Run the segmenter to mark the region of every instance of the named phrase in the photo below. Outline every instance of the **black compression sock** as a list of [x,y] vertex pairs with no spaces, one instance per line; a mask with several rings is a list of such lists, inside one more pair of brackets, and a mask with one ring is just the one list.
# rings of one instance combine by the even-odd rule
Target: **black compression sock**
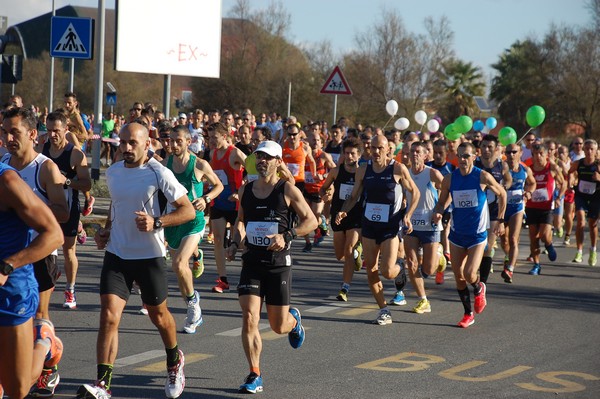
[[483,283],[487,282],[491,269],[492,265],[492,258],[485,255],[482,259],[480,266],[480,281],[485,282]]
[[170,367],[177,365],[179,361],[179,354],[178,345],[175,346],[175,347],[171,349],[165,348],[167,356],[167,366]]
[[98,383],[103,382],[104,382],[104,386],[106,390],[109,390],[110,388],[112,378],[113,366],[108,364],[98,364],[97,367],[97,377]]
[[465,313],[466,314],[471,314],[472,312],[470,298],[470,293],[468,287],[467,287],[462,290],[457,290],[461,301],[463,305]]

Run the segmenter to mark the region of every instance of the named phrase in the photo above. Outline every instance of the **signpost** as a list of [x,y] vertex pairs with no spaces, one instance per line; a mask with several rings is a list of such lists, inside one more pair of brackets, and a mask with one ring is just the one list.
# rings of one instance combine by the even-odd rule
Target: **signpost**
[[333,71],[328,78],[320,91],[321,94],[334,94],[334,107],[333,124],[337,123],[336,122],[337,104],[337,95],[352,95],[352,92],[339,66],[336,66]]

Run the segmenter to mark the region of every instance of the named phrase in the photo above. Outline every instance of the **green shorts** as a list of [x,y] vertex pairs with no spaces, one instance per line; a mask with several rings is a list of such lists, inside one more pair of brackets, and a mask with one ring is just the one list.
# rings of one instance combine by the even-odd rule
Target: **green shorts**
[[177,250],[179,247],[183,238],[194,235],[200,235],[200,240],[202,240],[204,234],[206,221],[205,223],[204,212],[197,212],[195,219],[179,226],[167,227],[165,229],[165,238],[170,249]]

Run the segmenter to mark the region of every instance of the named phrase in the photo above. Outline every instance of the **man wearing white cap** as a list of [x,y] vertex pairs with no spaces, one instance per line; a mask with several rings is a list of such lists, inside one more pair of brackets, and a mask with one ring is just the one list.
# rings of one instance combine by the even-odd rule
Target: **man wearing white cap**
[[[288,181],[279,177],[276,171],[282,162],[282,150],[280,145],[272,141],[263,141],[255,151],[258,179],[247,184],[240,189],[240,205],[236,222],[233,228],[231,245],[227,248],[227,258],[232,261],[243,238],[246,249],[242,256],[242,267],[238,288],[239,300],[243,315],[242,342],[251,373],[240,387],[239,392],[254,393],[263,391],[262,378],[260,370],[260,356],[262,345],[259,329],[262,301],[266,302],[268,318],[273,331],[279,334],[288,334],[290,345],[294,348],[298,348],[302,345],[305,335],[299,310],[295,308],[290,308],[291,270],[291,241],[297,236],[306,235],[317,227],[317,220],[303,197],[301,191]],[[298,225],[293,229],[293,212],[298,216]]]

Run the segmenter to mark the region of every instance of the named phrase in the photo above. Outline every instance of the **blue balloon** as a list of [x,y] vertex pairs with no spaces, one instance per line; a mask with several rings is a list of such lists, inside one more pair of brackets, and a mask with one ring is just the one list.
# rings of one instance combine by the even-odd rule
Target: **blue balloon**
[[497,126],[497,122],[496,118],[492,117],[490,117],[486,119],[486,125],[490,130],[493,129]]
[[481,131],[484,127],[484,123],[480,120],[476,120],[473,124],[473,129],[476,133],[477,132]]

